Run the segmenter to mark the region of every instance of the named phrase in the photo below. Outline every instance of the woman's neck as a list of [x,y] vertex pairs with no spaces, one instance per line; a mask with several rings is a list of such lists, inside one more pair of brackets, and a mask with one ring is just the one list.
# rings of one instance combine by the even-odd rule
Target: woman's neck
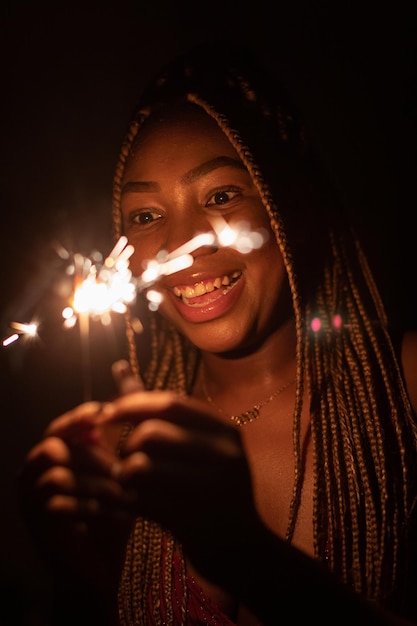
[[234,404],[241,398],[248,404],[255,403],[272,393],[278,388],[295,378],[296,374],[296,334],[294,322],[292,319],[282,326],[256,349],[252,351],[247,350],[243,353],[226,354],[202,353],[201,364],[193,394],[207,399],[207,391],[218,400],[220,407],[222,401],[226,402],[232,395]]

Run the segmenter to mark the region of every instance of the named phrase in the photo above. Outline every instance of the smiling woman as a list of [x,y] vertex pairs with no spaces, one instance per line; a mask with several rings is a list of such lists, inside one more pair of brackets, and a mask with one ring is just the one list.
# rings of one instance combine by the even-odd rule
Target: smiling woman
[[[269,222],[256,186],[235,149],[214,120],[195,104],[188,104],[178,110],[169,110],[171,114],[148,118],[133,147],[123,175],[121,206],[123,217],[123,231],[137,250],[132,260],[132,271],[138,275],[147,260],[156,258],[162,249],[169,253],[197,234],[212,230],[213,221],[222,217],[231,228],[247,222],[252,230],[264,229],[270,235],[262,248],[247,255],[242,255],[232,247],[204,246],[193,251],[193,267],[163,278],[159,283],[162,299],[160,311],[198,347],[223,352],[256,338],[251,331],[256,324],[260,331],[271,315],[265,304],[273,307],[279,292],[271,291],[263,278],[268,271],[286,275]],[[235,318],[235,328],[248,336],[234,337],[230,330],[230,316]],[[250,306],[238,307],[243,297]]]
[[[159,74],[144,93],[121,150],[114,181],[113,223],[116,242],[123,234],[134,248],[130,268],[139,277],[151,259],[174,257],[200,235],[215,230],[220,222],[235,233],[262,234],[261,245],[222,245],[216,237],[188,249],[193,262],[175,272],[162,275],[152,289],[158,292],[159,307],[149,307],[145,288],[137,301],[145,331],[136,336],[131,315],[125,317],[132,384],[110,403],[84,403],[51,423],[43,440],[30,452],[20,481],[22,506],[55,576],[58,624],[176,625],[274,626],[282,620],[302,623],[316,619],[322,624],[401,624],[404,617],[417,624],[413,587],[415,580],[416,423],[417,383],[412,365],[417,355],[417,333],[394,337],[362,245],[326,178],[299,115],[279,86],[246,51],[217,44],[195,48]],[[69,588],[77,598],[68,606]]]

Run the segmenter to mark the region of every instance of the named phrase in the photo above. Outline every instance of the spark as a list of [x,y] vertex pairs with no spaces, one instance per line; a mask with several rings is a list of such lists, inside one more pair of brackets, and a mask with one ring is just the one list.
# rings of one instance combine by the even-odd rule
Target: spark
[[19,338],[19,334],[15,333],[14,333],[3,340],[2,345],[5,347],[13,343]]
[[139,290],[147,290],[146,296],[149,302],[149,310],[156,311],[162,301],[162,296],[156,289],[150,289],[161,276],[171,274],[191,266],[195,260],[191,254],[201,247],[210,246],[218,248],[223,247],[232,247],[242,254],[247,254],[253,250],[261,247],[267,238],[268,234],[264,228],[257,231],[251,231],[249,223],[245,222],[240,222],[233,227],[222,217],[218,217],[209,219],[214,231],[199,234],[169,253],[163,250],[159,252],[156,259],[145,262],[145,269],[138,281]]
[[146,268],[139,278],[138,285],[139,289],[142,290],[152,285],[163,275],[168,275],[189,267],[193,264],[194,260],[191,254],[183,254],[183,255],[171,258],[166,257],[166,260],[161,262],[156,260],[152,260],[146,263]]
[[136,296],[136,288],[129,265],[129,259],[134,251],[134,246],[128,245],[126,236],[122,236],[100,266],[100,261],[96,262],[92,259],[78,254],[74,256],[74,261],[71,270],[74,274],[75,289],[72,298],[72,305],[64,308],[62,315],[64,319],[64,325],[68,328],[73,327],[82,314],[96,319],[100,319],[104,325],[110,323],[110,312],[124,313],[127,309],[127,305],[132,303]]
[[210,246],[214,244],[216,240],[214,233],[202,233],[194,237],[176,249],[168,255],[167,259],[170,260],[182,256],[180,255],[189,254],[194,251],[200,247],[206,246]]
[[215,218],[211,218],[210,222],[216,235],[218,247],[232,247],[242,254],[249,254],[253,249],[258,249],[263,245],[269,235],[265,229],[260,229],[255,231],[251,230],[249,222],[241,221],[232,227],[223,217],[219,216]]
[[16,331],[7,337],[2,341],[2,345],[5,347],[18,340],[22,336],[34,338],[37,334],[38,325],[36,322],[26,323],[14,322],[10,322],[10,328]]
[[[73,287],[69,302],[63,309],[61,314],[65,328],[72,328],[79,322],[85,326],[87,318],[98,319],[105,325],[111,324],[111,312],[122,314],[126,312],[129,305],[133,304],[138,293],[145,291],[150,310],[156,311],[163,299],[158,290],[152,288],[162,276],[172,274],[191,267],[194,262],[193,254],[199,247],[210,246],[215,248],[231,247],[244,254],[261,247],[269,234],[263,228],[253,232],[247,222],[240,222],[232,226],[223,218],[219,216],[210,218],[211,232],[199,233],[172,251],[161,250],[155,258],[144,263],[144,272],[138,277],[133,277],[128,263],[134,251],[126,236],[121,236],[105,259],[99,252],[92,252],[89,257],[76,252],[73,256],[60,245],[56,250],[58,256],[67,263],[66,274],[73,277]],[[23,335],[35,336],[37,332],[37,324],[20,324],[16,322],[10,325],[14,332],[3,340],[3,347],[12,344]]]
[[143,290],[151,286],[163,275],[171,274],[191,266],[194,261],[193,252],[203,246],[222,247],[233,247],[242,254],[246,254],[262,246],[268,235],[265,229],[254,231],[250,230],[250,225],[246,222],[239,222],[235,227],[231,227],[225,219],[221,217],[209,219],[214,231],[199,234],[169,253],[163,250],[159,252],[156,259],[145,262],[145,269],[138,280],[139,290]]
[[[134,248],[125,236],[121,236],[105,259],[99,252],[92,252],[88,257],[78,253],[74,254],[71,260],[71,254],[61,246],[57,247],[56,252],[60,259],[66,262],[66,275],[72,277],[73,285],[69,301],[61,312],[64,327],[70,329],[79,324],[83,378],[84,402],[92,399],[92,382],[90,334],[90,319],[100,320],[103,325],[109,325],[111,321],[111,313],[125,313],[129,305],[133,304],[138,293],[145,291],[150,311],[157,311],[164,297],[158,290],[151,287],[163,276],[169,275],[191,267],[194,262],[193,253],[200,248],[210,246],[214,248],[233,247],[240,252],[245,254],[262,245],[265,236],[258,232],[252,233],[247,223],[242,223],[233,228],[224,220],[219,218],[212,222],[213,232],[199,233],[169,253],[161,249],[156,258],[145,262],[143,272],[138,278],[133,277],[129,264]],[[3,340],[3,346],[7,346],[15,342],[21,336],[35,336],[37,332],[37,323],[23,324],[15,322],[10,325],[14,332]],[[135,332],[143,332],[143,326],[138,319],[134,328]]]

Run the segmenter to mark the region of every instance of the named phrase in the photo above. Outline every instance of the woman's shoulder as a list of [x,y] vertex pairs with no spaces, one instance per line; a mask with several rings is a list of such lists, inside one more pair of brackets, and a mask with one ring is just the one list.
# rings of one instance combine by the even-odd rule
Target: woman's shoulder
[[403,333],[401,341],[401,362],[409,396],[415,411],[417,412],[417,330],[410,330]]

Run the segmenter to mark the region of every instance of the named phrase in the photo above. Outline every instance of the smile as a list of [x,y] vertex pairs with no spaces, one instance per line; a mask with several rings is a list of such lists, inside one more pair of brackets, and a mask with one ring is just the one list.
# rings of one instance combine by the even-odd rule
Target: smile
[[217,277],[213,280],[197,282],[193,285],[183,286],[176,286],[173,290],[174,294],[186,304],[191,304],[189,300],[209,294],[221,289],[223,294],[233,287],[240,277],[242,273],[240,271],[236,271],[229,275]]

